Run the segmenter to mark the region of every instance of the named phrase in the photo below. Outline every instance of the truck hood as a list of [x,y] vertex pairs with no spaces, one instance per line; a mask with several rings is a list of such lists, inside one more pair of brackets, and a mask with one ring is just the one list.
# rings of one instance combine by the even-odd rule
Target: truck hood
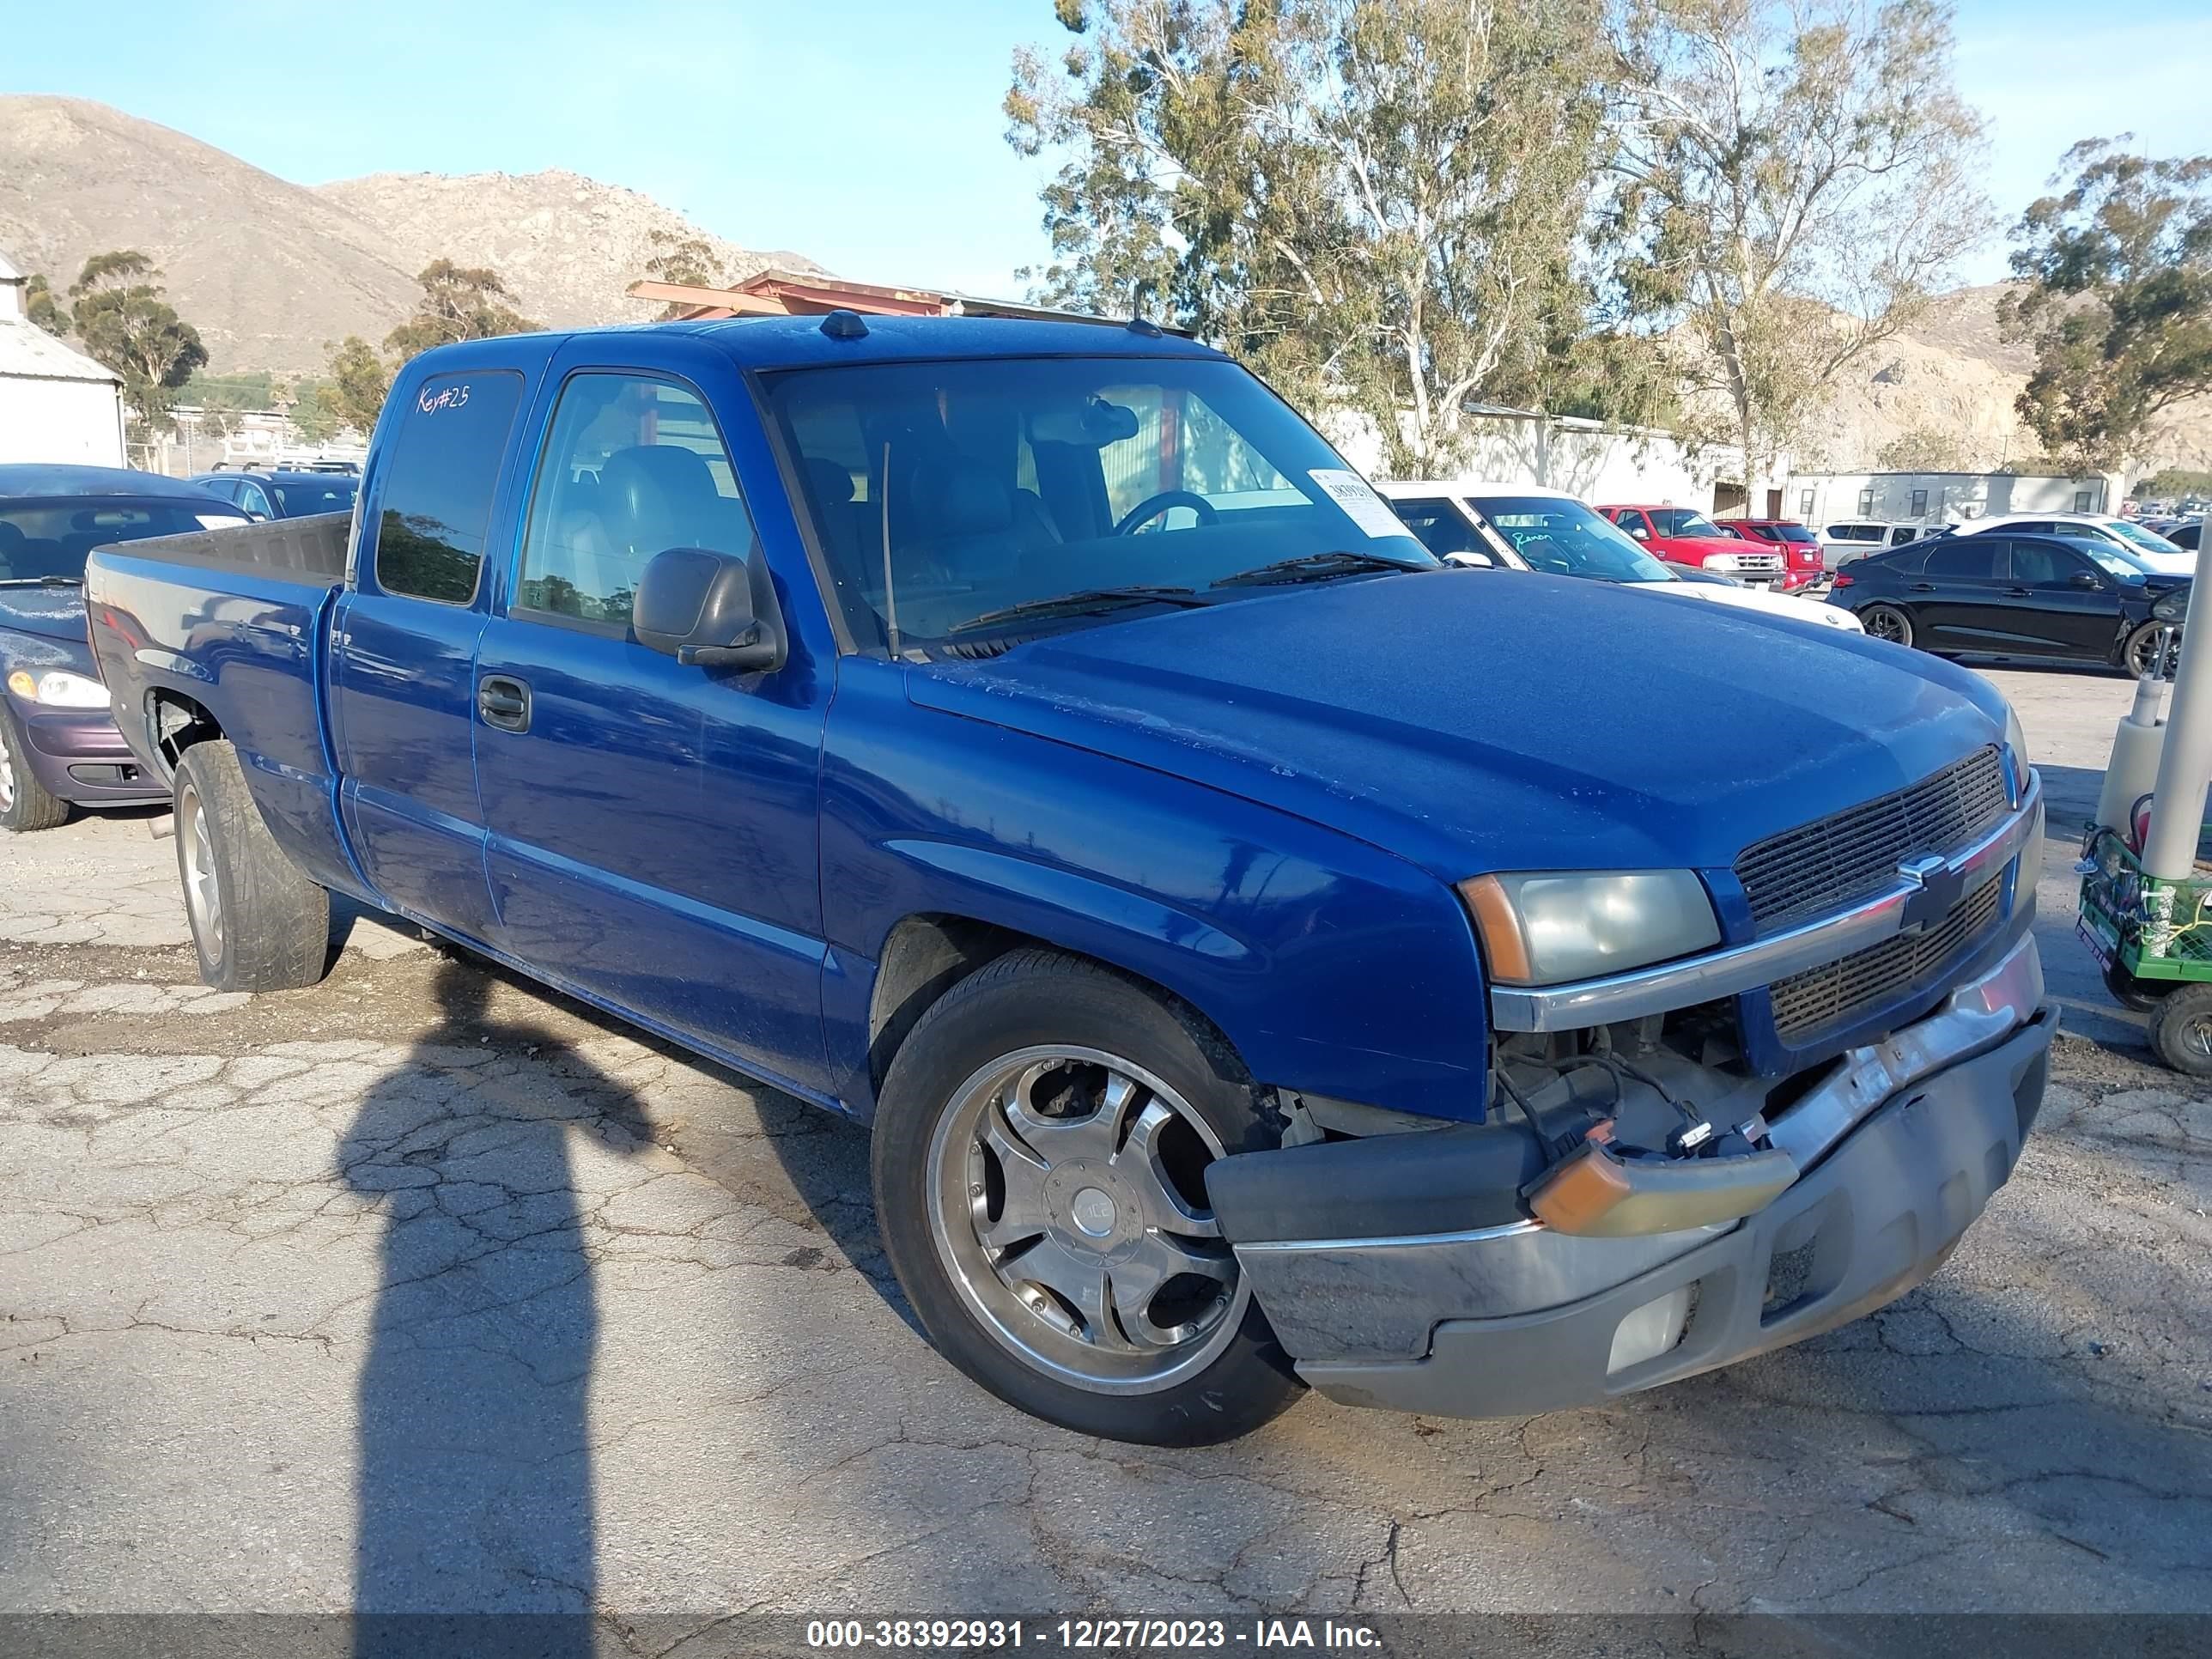
[[2004,705],[1997,692],[1965,671],[1882,642],[1719,605],[1661,603],[1603,584],[1531,574],[1443,570],[1329,583],[1195,610],[1105,623],[1018,646],[997,659],[913,666],[907,691],[914,703],[1054,740],[1222,790],[1356,836],[1450,880],[1495,870],[1727,866],[1747,843],[1898,788],[2003,735]]

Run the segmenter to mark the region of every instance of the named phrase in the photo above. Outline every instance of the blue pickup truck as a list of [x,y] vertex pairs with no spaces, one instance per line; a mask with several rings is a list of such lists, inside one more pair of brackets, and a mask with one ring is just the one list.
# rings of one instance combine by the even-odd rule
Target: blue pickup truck
[[[378,423],[355,513],[98,550],[88,567],[91,630],[115,716],[143,763],[173,786],[187,910],[209,981],[249,991],[307,985],[325,969],[329,893],[382,907],[720,1062],[870,1125],[882,1239],[920,1322],[953,1364],[1012,1404],[1085,1433],[1189,1444],[1247,1431],[1310,1384],[1347,1402],[1480,1416],[1589,1403],[1711,1369],[1856,1318],[1935,1272],[2012,1169],[2040,1103],[2053,1024],[2030,931],[2043,809],[2017,722],[1986,682],[1943,662],[1796,622],[1438,562],[1308,425],[1231,360],[1146,325],[835,314],[509,337],[436,349],[405,368]],[[1727,706],[1728,740],[1698,741],[1669,710]]]

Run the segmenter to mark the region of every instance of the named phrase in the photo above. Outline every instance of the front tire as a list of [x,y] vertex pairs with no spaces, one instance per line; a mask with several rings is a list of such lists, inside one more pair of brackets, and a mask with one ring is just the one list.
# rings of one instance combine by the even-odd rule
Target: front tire
[[1178,1009],[1112,970],[1055,951],[1027,949],[1006,955],[960,982],[928,1010],[898,1050],[883,1089],[872,1155],[878,1225],[892,1267],[932,1341],[970,1378],[1021,1410],[1082,1433],[1148,1444],[1199,1445],[1235,1438],[1277,1415],[1300,1390],[1207,1204],[1203,1168],[1217,1157],[1279,1145],[1279,1129],[1260,1108],[1220,1041]]
[[189,921],[204,982],[223,991],[261,992],[305,988],[323,978],[329,943],[328,893],[301,872],[271,836],[245,781],[234,744],[211,738],[187,749],[174,777],[175,836]]
[[2146,623],[2130,633],[2123,648],[2121,665],[2127,672],[2139,678],[2155,670],[2163,677],[2171,678],[2178,665],[2180,638],[2179,629],[2171,629],[2171,639],[2162,653],[2160,646],[2160,635],[2169,632],[2170,624]]
[[23,833],[53,828],[67,823],[72,815],[72,805],[47,791],[28,763],[27,742],[12,711],[0,704],[0,829]]
[[1875,604],[1859,613],[1863,627],[1870,637],[1884,640],[1910,648],[1914,645],[1916,635],[1911,618],[1898,607],[1885,604]]

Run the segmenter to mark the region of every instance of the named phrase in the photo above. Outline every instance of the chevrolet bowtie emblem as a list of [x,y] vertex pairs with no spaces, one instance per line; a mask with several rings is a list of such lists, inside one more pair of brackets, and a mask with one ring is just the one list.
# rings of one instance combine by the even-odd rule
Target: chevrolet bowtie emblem
[[1918,933],[1942,922],[1963,895],[1965,872],[1948,869],[1947,859],[1931,854],[1899,864],[1899,873],[1910,888],[1899,929],[1907,933]]

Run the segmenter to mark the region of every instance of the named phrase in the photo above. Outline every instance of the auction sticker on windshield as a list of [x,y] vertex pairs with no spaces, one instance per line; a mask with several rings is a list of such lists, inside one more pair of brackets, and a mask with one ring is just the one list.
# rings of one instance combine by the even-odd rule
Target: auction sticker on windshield
[[1404,524],[1364,479],[1347,469],[1310,469],[1308,477],[1371,538],[1401,537],[1409,533]]

